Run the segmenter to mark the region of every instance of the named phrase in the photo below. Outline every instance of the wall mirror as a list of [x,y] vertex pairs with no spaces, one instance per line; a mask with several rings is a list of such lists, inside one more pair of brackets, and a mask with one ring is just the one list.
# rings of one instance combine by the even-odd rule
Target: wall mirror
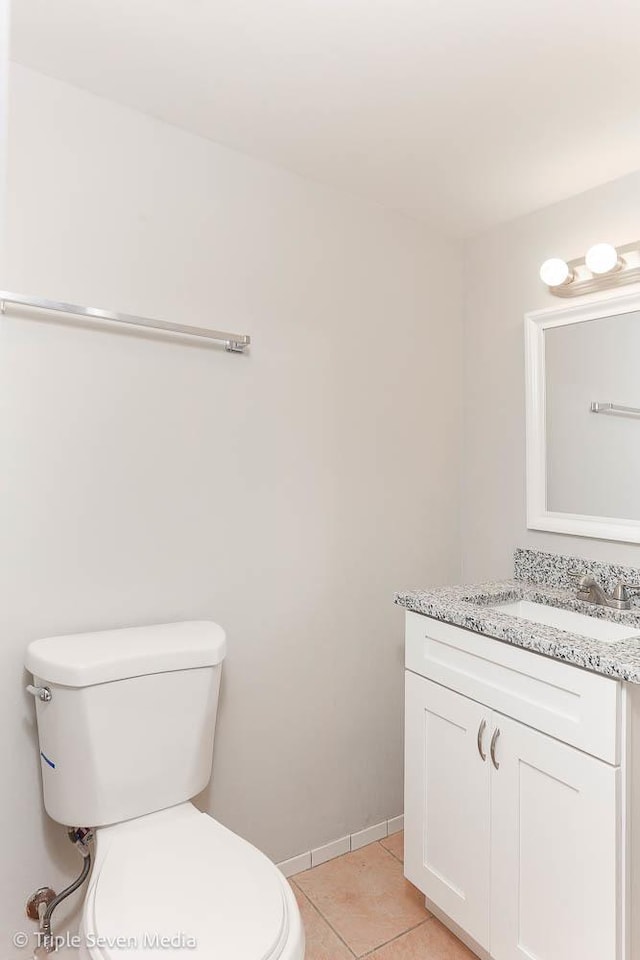
[[528,528],[621,541],[640,542],[640,293],[613,296],[586,304],[529,313],[525,318],[527,442],[527,522]]

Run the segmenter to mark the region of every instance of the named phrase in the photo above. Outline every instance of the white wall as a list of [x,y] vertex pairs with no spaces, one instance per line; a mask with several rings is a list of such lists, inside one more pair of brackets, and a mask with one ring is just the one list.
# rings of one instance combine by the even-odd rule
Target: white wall
[[10,8],[10,0],[0,0],[0,273],[2,267],[4,252],[5,228],[6,169],[8,114],[9,34]]
[[465,581],[506,576],[512,571],[512,550],[519,545],[640,566],[640,547],[527,530],[525,504],[525,444],[523,316],[526,311],[562,304],[542,286],[537,272],[542,261],[553,254],[568,259],[582,255],[590,245],[602,239],[618,245],[639,239],[640,173],[636,173],[495,229],[465,244],[464,416],[463,501],[463,568]]
[[402,614],[392,603],[393,589],[459,578],[458,536],[460,292],[457,252],[418,225],[16,66],[12,75],[8,226],[9,250],[0,285],[18,291],[252,334],[254,343],[248,357],[158,337],[9,317],[0,323],[1,576],[1,753],[5,762],[0,816],[5,830],[0,910],[5,931],[19,923],[25,895],[41,883],[59,883],[76,867],[60,828],[48,824],[42,812],[32,704],[23,691],[22,653],[29,640],[43,635],[194,617],[213,617],[227,628],[229,640],[211,791],[202,800],[217,817],[279,860],[396,814],[402,810]]

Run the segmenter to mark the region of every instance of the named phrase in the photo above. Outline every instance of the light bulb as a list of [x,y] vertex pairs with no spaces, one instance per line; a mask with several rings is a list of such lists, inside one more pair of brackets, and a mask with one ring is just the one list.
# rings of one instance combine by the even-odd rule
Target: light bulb
[[614,270],[619,266],[620,262],[617,250],[613,245],[605,243],[598,243],[590,248],[587,252],[585,258],[585,263],[590,272],[596,275],[606,274]]
[[552,287],[559,286],[568,282],[573,279],[573,275],[565,261],[559,258],[549,258],[540,266],[540,278],[546,285]]

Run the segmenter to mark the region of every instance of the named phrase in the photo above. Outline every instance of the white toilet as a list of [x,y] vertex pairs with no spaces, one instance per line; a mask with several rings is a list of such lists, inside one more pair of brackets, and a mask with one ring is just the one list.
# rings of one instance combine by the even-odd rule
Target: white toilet
[[304,936],[296,900],[280,871],[259,850],[187,802],[205,787],[210,777],[221,666],[226,646],[224,630],[213,622],[199,621],[116,630],[38,640],[29,645],[25,665],[33,675],[37,714],[45,807],[51,818],[67,826],[95,827],[95,858],[83,907],[80,956],[92,960],[112,960],[190,958],[194,960],[303,960]]

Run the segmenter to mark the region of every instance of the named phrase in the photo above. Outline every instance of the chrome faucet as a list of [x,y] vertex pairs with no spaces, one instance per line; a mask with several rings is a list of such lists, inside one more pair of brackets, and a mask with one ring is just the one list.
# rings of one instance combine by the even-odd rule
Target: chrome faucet
[[620,610],[631,610],[631,591],[640,590],[640,584],[632,584],[621,581],[617,584],[612,593],[608,594],[600,584],[589,573],[576,571],[569,571],[569,576],[576,581],[577,591],[575,598],[596,605],[600,605]]

